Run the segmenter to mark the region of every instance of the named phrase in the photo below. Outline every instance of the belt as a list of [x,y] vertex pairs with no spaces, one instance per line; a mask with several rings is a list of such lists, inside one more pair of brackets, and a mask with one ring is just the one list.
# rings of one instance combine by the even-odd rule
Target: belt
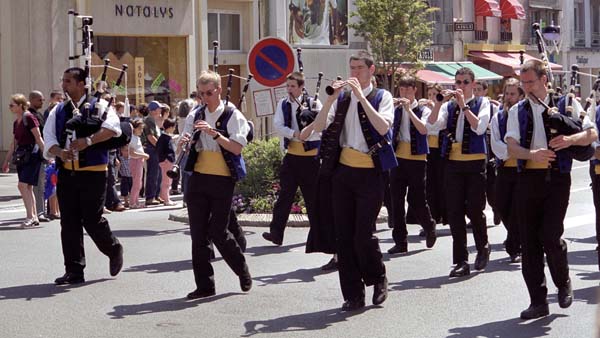
[[302,142],[291,140],[288,145],[287,152],[289,154],[290,154],[298,156],[316,156],[318,151],[316,148],[311,150],[307,151],[304,150],[304,146]]
[[395,153],[398,158],[410,160],[426,161],[427,154],[423,154],[415,155],[411,154],[411,144],[408,142],[400,142],[397,147]]
[[458,161],[467,161],[484,160],[487,158],[486,154],[482,153],[474,154],[463,154],[462,151],[462,143],[452,143],[452,145],[450,153],[449,160]]
[[203,174],[207,174],[221,176],[231,176],[231,173],[226,163],[222,153],[217,151],[211,151],[203,150],[198,153],[198,157],[194,166],[194,171]]
[[439,148],[439,137],[436,135],[428,135],[427,139],[429,148]]
[[[72,161],[74,162],[68,161],[63,163],[63,168],[68,170],[83,171],[100,172],[109,170],[108,169],[108,164],[103,164],[90,166],[82,167],[79,166],[79,161],[77,160]],[[74,163],[74,165],[75,169],[73,169],[72,163]]]
[[347,166],[357,168],[375,168],[374,163],[370,155],[347,147],[342,148],[339,162]]
[[509,160],[504,161],[503,167],[517,167],[517,160],[512,158],[507,159]]

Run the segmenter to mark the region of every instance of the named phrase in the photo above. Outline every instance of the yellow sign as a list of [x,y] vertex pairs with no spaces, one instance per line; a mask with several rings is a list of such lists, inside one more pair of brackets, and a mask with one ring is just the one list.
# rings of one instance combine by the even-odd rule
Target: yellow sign
[[144,67],[144,57],[137,57],[134,59],[135,69],[135,85],[136,101],[136,105],[140,105],[140,104],[145,102],[145,91],[144,74],[145,76]]

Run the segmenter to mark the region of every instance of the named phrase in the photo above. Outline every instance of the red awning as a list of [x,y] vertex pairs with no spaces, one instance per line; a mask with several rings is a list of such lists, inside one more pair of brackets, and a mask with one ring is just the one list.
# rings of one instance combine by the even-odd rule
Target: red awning
[[475,16],[497,17],[501,17],[502,13],[499,5],[497,0],[474,0],[475,8]]
[[[492,52],[470,51],[469,56],[480,59],[488,61],[491,63],[499,65],[504,69],[500,70],[495,70],[495,72],[505,76],[519,75],[521,66],[520,59],[520,53],[516,52]],[[554,63],[550,63],[551,70],[562,70],[562,66]],[[538,59],[528,54],[524,54],[524,61],[531,59]]]
[[454,84],[454,80],[440,73],[425,69],[422,69],[417,72],[416,76],[419,81],[429,84],[433,84],[448,85]]
[[526,19],[526,14],[524,8],[518,0],[500,0],[501,17],[505,19],[509,19],[524,20]]

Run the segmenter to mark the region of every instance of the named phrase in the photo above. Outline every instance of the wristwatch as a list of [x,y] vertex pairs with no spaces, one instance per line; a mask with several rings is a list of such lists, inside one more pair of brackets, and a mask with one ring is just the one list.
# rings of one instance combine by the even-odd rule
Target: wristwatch
[[461,108],[461,112],[466,112],[464,111],[470,110],[470,108],[467,104],[465,107]]
[[221,134],[217,132],[217,133],[213,138],[213,140],[217,140],[220,136],[221,138]]
[[92,146],[92,141],[91,137],[86,137],[85,140],[88,147],[91,146]]

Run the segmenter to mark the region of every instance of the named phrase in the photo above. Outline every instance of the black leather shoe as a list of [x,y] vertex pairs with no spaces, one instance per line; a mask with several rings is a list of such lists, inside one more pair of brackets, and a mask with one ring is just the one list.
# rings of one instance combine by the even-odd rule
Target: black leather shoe
[[482,252],[478,252],[474,265],[475,270],[483,270],[487,265],[489,261],[489,257],[491,252],[491,248],[488,243],[488,245]]
[[514,254],[510,255],[510,262],[513,263],[518,263],[522,261],[522,257],[521,254]]
[[323,271],[327,271],[336,270],[338,266],[337,265],[337,260],[334,256],[331,260],[320,268]]
[[407,242],[402,242],[400,243],[395,245],[387,251],[389,254],[393,254],[404,253],[408,252],[407,246]]
[[123,264],[123,248],[121,244],[117,244],[117,252],[110,257],[109,267],[110,273],[111,276],[115,276],[121,271]]
[[558,288],[558,298],[559,306],[562,308],[567,308],[572,304],[573,298],[573,292],[571,282],[569,278],[566,285]]
[[374,291],[372,301],[374,305],[379,305],[383,303],[387,298],[388,294],[388,281],[386,277],[384,277],[383,281],[379,282],[374,285]]
[[275,239],[275,237],[269,232],[263,232],[262,236],[265,240],[269,241],[278,246],[281,246],[282,244],[282,240]]
[[427,233],[426,238],[426,246],[427,248],[431,248],[435,245],[437,238],[437,236],[435,230],[432,231]]
[[205,290],[197,289],[187,295],[187,298],[191,300],[194,299],[196,299],[208,297],[216,295],[216,293],[215,289],[211,289]]
[[358,299],[356,300],[349,300],[344,302],[341,308],[341,311],[355,311],[365,307],[365,303],[364,299]]
[[74,284],[78,284],[83,283],[85,282],[83,274],[71,273],[67,272],[61,277],[55,279],[55,285]]
[[252,285],[252,281],[251,276],[248,271],[245,273],[239,276],[240,285],[241,289],[243,292],[247,292],[251,289]]
[[470,268],[467,262],[460,262],[452,269],[449,275],[449,277],[461,277],[465,276],[470,275]]
[[549,315],[549,309],[548,304],[544,304],[540,305],[536,305],[538,306],[531,305],[525,310],[521,312],[520,317],[520,318],[525,320],[538,318],[543,317]]

